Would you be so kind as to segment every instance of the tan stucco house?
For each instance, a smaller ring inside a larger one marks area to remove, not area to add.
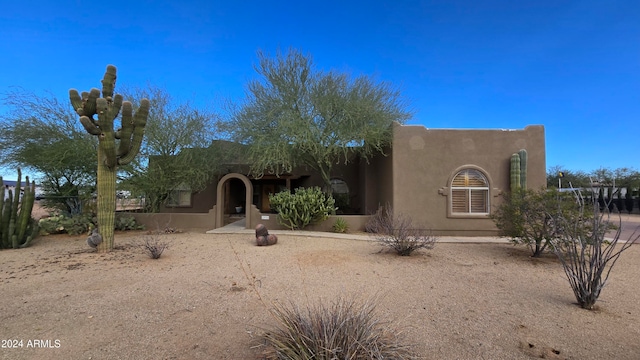
[[[340,198],[339,216],[348,220],[351,230],[362,229],[368,216],[387,203],[397,212],[409,214],[416,224],[432,230],[435,235],[497,235],[497,230],[490,216],[492,209],[502,200],[500,195],[510,189],[510,159],[512,154],[524,148],[528,153],[527,180],[529,189],[544,187],[546,183],[545,142],[544,126],[536,125],[516,130],[495,129],[489,130],[429,129],[419,125],[395,125],[392,147],[383,154],[367,161],[355,158],[347,165],[339,164],[332,170],[332,185]],[[248,176],[248,166],[244,164],[229,164],[227,172],[213,181],[203,192],[193,194],[187,189],[179,190],[174,199],[163,211],[172,214],[173,221],[184,227],[218,228],[236,220],[244,220],[246,228],[253,228],[259,223],[265,223],[271,229],[279,227],[275,213],[271,213],[267,195],[285,189],[322,185],[321,177],[306,168],[295,168],[291,173],[278,176],[268,175],[258,179]],[[314,228],[328,230],[336,219],[330,219]]]

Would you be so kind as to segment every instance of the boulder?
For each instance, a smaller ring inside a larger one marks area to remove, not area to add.
[[[257,246],[265,246],[272,245],[277,243],[277,236],[272,234],[269,234],[267,229],[265,225],[259,223],[256,227],[256,242]]]

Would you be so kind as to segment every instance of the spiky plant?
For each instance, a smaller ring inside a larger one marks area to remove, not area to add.
[[[279,323],[278,328],[263,335],[267,348],[264,354],[267,359],[325,360],[336,359],[415,359],[408,346],[401,343],[398,331],[378,320],[375,313],[375,303],[371,301],[361,304],[353,300],[339,298],[331,304],[310,305],[303,309],[293,304],[287,306],[277,303],[271,312]]]
[[[133,107],[130,101],[123,101],[123,97],[117,93],[114,97],[116,78],[116,66],[108,65],[102,81],[102,98],[99,89],[94,88],[87,92],[80,94],[74,89],[69,90],[71,104],[80,117],[80,121],[88,133],[97,136],[99,140],[98,152],[97,189],[97,215],[99,231],[103,241],[97,246],[98,252],[107,252],[113,249],[115,213],[116,203],[116,174],[118,165],[125,165],[132,161],[139,152],[149,111],[150,103],[148,99],[142,99],[138,109],[133,115]],[[121,129],[114,130],[114,121],[122,109]]]

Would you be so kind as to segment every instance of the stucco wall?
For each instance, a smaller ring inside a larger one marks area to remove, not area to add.
[[[393,159],[392,155],[393,149],[386,149],[383,155],[378,155],[368,160],[362,160],[360,166],[360,190],[363,194],[361,200],[361,208],[365,211],[361,212],[366,215],[375,213],[379,207],[388,203],[391,204],[393,197],[393,179],[392,175],[393,167]]]
[[[510,155],[522,149],[526,149],[528,153],[528,188],[543,188],[546,183],[545,139],[543,126],[529,126],[521,130],[473,130],[427,129],[422,126],[396,126],[394,133],[393,162],[393,208],[397,211],[409,214],[413,217],[415,222],[433,230],[436,235],[492,235],[498,233],[492,220],[487,217],[477,218],[461,218],[448,216],[448,188],[452,177],[457,170],[469,165],[482,170],[488,176],[490,191],[490,206],[493,207],[501,201],[500,194],[509,190]]]
[[[333,215],[326,220],[320,223],[306,226],[304,230],[309,231],[314,231],[333,232],[333,226],[338,218],[342,218],[348,224],[348,232],[363,232],[366,224],[370,217],[369,215]],[[278,214],[262,214],[257,212],[253,219],[251,228],[255,228],[259,224],[263,224],[270,230],[288,230],[288,228],[278,222]]]
[[[207,213],[127,213],[133,216],[138,224],[144,225],[146,230],[157,230],[162,231],[168,227],[179,229],[196,229],[209,230],[215,228],[215,212],[209,212]]]
[[[212,207],[216,202],[215,200],[216,194],[216,189],[217,183],[218,178],[216,177],[209,183],[205,189],[200,192],[192,194],[192,205],[185,207],[171,207],[161,206],[160,211],[164,213],[207,213]]]

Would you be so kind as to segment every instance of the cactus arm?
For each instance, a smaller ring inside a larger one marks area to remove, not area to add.
[[[133,125],[134,127],[132,136],[131,145],[128,152],[121,157],[118,161],[118,164],[125,165],[131,162],[139,152],[144,134],[144,129],[146,125],[147,118],[149,113],[150,103],[148,99],[142,99],[140,105],[140,106],[133,117]]]
[[[17,171],[18,176],[14,194],[11,209],[8,231],[9,239],[14,249],[18,247],[16,232],[16,225],[18,213],[18,207],[20,202],[21,182],[21,171],[19,167]]]
[[[8,228],[6,241],[7,247],[11,247],[16,248],[17,246],[16,242],[14,240],[15,234],[14,236],[15,230],[15,214],[13,211],[13,207],[12,205],[9,211],[9,220],[7,230]],[[10,196],[9,198],[13,200],[13,195],[10,190]],[[16,194],[15,198],[19,198],[19,194]]]
[[[29,235],[31,236],[28,236],[25,242],[18,247],[22,248],[25,248],[29,246],[30,244],[30,243],[34,237],[34,236]]]
[[[123,97],[119,94],[117,94],[110,102],[107,98],[109,105],[110,117],[115,120],[117,118],[121,108],[123,104]]]
[[[100,135],[101,131],[96,125],[89,117],[85,116],[80,116],[80,121],[83,126],[88,133],[92,135]]]
[[[29,177],[27,175],[26,182],[25,191],[20,208],[20,213],[18,217],[17,229],[17,233],[18,243],[20,244],[24,243],[25,239],[25,235],[31,219],[31,215],[35,198],[35,180],[30,185],[29,181]]]
[[[115,87],[117,75],[116,77],[116,67],[112,65],[108,65],[104,76],[102,82],[101,80],[102,86],[102,96],[105,98],[109,97],[113,97],[113,94]]]
[[[25,242],[21,245],[20,244],[20,248],[24,248],[29,246],[31,241],[38,236],[39,230],[39,226],[37,221],[32,221],[30,225],[30,233],[27,237]]]
[[[70,101],[74,110],[75,110],[78,115],[83,116],[84,114],[83,106],[83,102],[82,98],[76,89],[70,89],[69,91],[69,95]]]
[[[84,101],[83,106],[83,115],[92,118],[97,112],[97,105],[96,101],[100,95],[100,90],[96,89],[97,88],[92,88]],[[84,95],[83,98],[84,100]]]
[[[117,155],[121,157],[125,155],[129,152],[131,144],[131,136],[133,132],[134,126],[132,112],[133,114],[132,106],[131,102],[127,101],[122,104],[122,113],[121,124],[122,126],[119,135],[121,141],[120,142]]]
[[[11,208],[13,196],[11,190],[9,190],[7,199],[4,200],[4,207],[2,215],[2,226],[3,230],[1,242],[2,248],[6,248],[10,247],[9,227],[11,212]]]

